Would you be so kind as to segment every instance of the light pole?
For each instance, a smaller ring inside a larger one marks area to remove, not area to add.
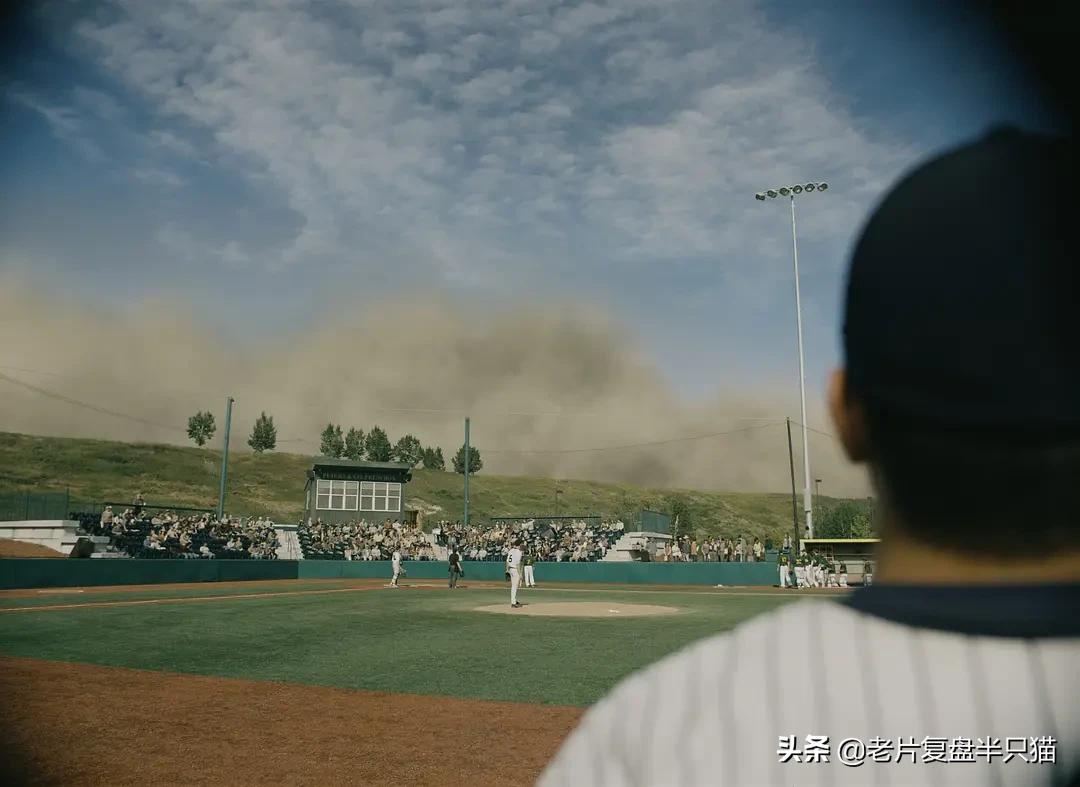
[[[223,515],[227,488],[228,456],[232,408],[234,401],[233,397],[227,396],[225,425],[222,456],[222,464],[220,478],[220,483],[219,498],[217,510],[217,519],[220,521]]]
[[[805,378],[801,308],[801,300],[798,263],[795,208],[795,196],[807,193],[820,192],[828,189],[828,184],[824,182],[812,182],[804,184],[796,184],[756,193],[755,198],[760,201],[777,198],[779,196],[790,197],[793,250],[793,258],[797,327],[797,335],[799,366],[800,399],[804,460],[804,507],[806,528],[810,538],[814,537],[813,520],[813,507],[811,487],[811,473],[809,457],[808,434],[806,411]]]
[[[814,480],[815,488],[815,507],[820,509],[820,484],[822,483],[822,479],[818,478]]]

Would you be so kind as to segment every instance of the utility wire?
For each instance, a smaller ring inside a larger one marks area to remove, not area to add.
[[[486,454],[515,454],[556,455],[599,452],[650,447],[708,439],[752,431],[778,425],[782,421],[760,418],[739,418],[739,420],[767,421],[752,426],[712,433],[619,445],[584,448],[558,449],[485,449]],[[186,433],[184,428],[158,422],[124,413],[70,397],[23,381],[0,372],[0,380],[49,398],[64,402],[71,405],[132,422],[177,432]],[[305,443],[314,445],[316,441],[305,438],[280,438],[278,443]],[[407,408],[400,408],[396,411],[409,412]],[[448,410],[436,412],[454,412]],[[819,433],[834,437],[823,432]]]
[[[719,432],[629,444],[590,448],[560,449],[484,449],[484,454],[567,454],[597,452],[613,450],[621,450],[656,446],[714,438],[739,433],[752,431],[774,426],[780,425],[783,421],[773,421],[773,422]]]
[[[36,386],[0,372],[0,380],[20,387],[43,396],[106,415],[162,429],[186,433],[184,428],[153,421],[113,410],[69,397],[65,395]]]

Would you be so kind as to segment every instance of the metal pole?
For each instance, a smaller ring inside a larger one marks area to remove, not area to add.
[[[806,410],[805,379],[801,309],[801,302],[797,250],[795,204],[794,194],[790,197],[791,209],[793,248],[793,257],[796,301],[799,366],[801,415],[804,459],[804,504],[806,525],[809,537],[813,539],[813,512],[811,482],[811,473],[808,442],[808,432]]]
[[[470,465],[469,461],[470,457],[470,419],[466,416],[465,421],[464,465],[464,526],[467,528],[469,524],[469,485]]]
[[[799,549],[799,526],[797,510],[797,496],[795,484],[795,475],[791,432],[790,425],[790,418],[786,418],[787,433],[787,437],[789,452],[789,461],[791,478],[793,522],[795,540],[793,543],[793,553],[798,553]]]
[[[222,464],[219,495],[219,501],[217,511],[217,517],[220,521],[223,515],[227,484],[227,475],[229,442],[231,423],[231,413],[234,400],[231,396],[227,398],[223,448],[222,455]]]

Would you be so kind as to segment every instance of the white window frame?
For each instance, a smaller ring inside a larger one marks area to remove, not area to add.
[[[380,513],[401,513],[401,484],[397,482],[381,482],[365,481],[360,483],[359,498],[359,510]]]
[[[316,494],[316,510],[354,511],[358,510],[359,498],[359,482],[353,481],[322,479],[317,479]]]

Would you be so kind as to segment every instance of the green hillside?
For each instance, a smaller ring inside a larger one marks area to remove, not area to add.
[[[128,501],[139,490],[150,504],[216,507],[221,452],[191,447],[37,436],[0,432],[0,493],[17,490],[46,491],[69,489],[73,502]],[[649,488],[588,481],[560,480],[560,513],[618,516],[644,508],[667,511],[674,497],[683,497],[695,528],[705,533],[779,538],[792,532],[791,496],[784,494],[711,492]],[[310,456],[277,452],[261,455],[238,453],[230,454],[228,511],[248,515],[269,515],[280,521],[296,521],[302,513],[305,475],[311,460]],[[471,477],[471,518],[480,519],[495,516],[554,514],[554,480],[545,478],[480,475]],[[406,492],[407,505],[424,509],[426,520],[462,518],[462,476],[451,472],[416,470]]]

